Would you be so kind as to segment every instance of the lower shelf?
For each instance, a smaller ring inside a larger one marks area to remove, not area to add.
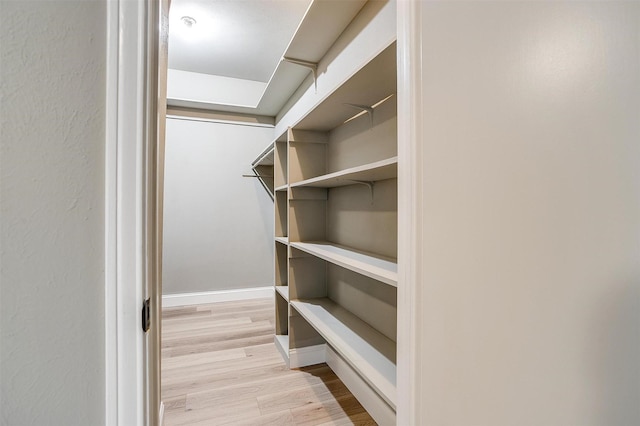
[[[300,314],[326,341],[390,406],[395,410],[396,402],[396,367],[395,363],[396,345],[393,341],[380,333],[351,313],[327,298],[295,300],[289,302]]]

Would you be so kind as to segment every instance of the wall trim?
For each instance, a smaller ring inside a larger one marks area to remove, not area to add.
[[[202,292],[170,294],[162,295],[162,303],[163,307],[171,307],[192,305],[231,301],[236,301],[252,299],[273,297],[274,293],[274,286],[259,287]]]
[[[169,105],[167,108],[167,118],[189,120],[195,121],[214,122],[264,127],[275,127],[275,117],[256,115],[241,113],[218,111],[174,106]]]
[[[289,368],[298,368],[322,363],[326,362],[327,346],[326,344],[317,345],[291,349],[289,352]]]

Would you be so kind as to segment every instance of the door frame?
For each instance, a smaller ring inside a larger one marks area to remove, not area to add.
[[[162,247],[162,202],[166,100],[166,72],[169,0],[112,0],[107,2],[107,54],[105,187],[105,425],[158,425],[161,421],[160,382],[160,334]],[[402,283],[398,288],[398,399],[397,416],[398,424],[421,424],[419,405],[421,398],[421,311],[419,305],[423,272],[421,266],[422,235],[421,230],[423,207],[420,155],[423,130],[421,126],[421,30],[419,1],[397,0],[398,63],[398,155],[399,159],[398,230],[399,278]],[[140,314],[143,300],[148,297],[152,302],[151,332],[142,333]]]
[[[107,22],[105,168],[105,425],[156,425],[161,423],[160,380],[160,338],[162,234],[162,196],[164,140],[164,115],[166,111],[166,54],[168,30],[168,0],[154,1],[111,0],[106,2]],[[151,300],[151,328],[146,334],[142,329],[142,304],[147,297]]]

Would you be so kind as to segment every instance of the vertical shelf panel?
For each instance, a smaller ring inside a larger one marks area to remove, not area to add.
[[[275,306],[276,310],[275,321],[275,329],[276,335],[287,335],[289,330],[288,318],[289,314],[288,315],[289,310],[288,301],[283,298],[278,292],[276,292],[275,299]]]
[[[288,285],[288,246],[279,242],[275,242],[275,287],[282,287]]]
[[[287,142],[285,141],[276,140],[275,144],[274,173],[274,186],[276,189],[282,187],[288,183],[288,159],[287,150],[288,152]]]

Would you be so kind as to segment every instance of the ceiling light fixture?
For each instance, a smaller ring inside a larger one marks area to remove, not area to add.
[[[184,16],[180,18],[182,22],[187,28],[192,28],[197,22],[193,17],[189,16]]]

